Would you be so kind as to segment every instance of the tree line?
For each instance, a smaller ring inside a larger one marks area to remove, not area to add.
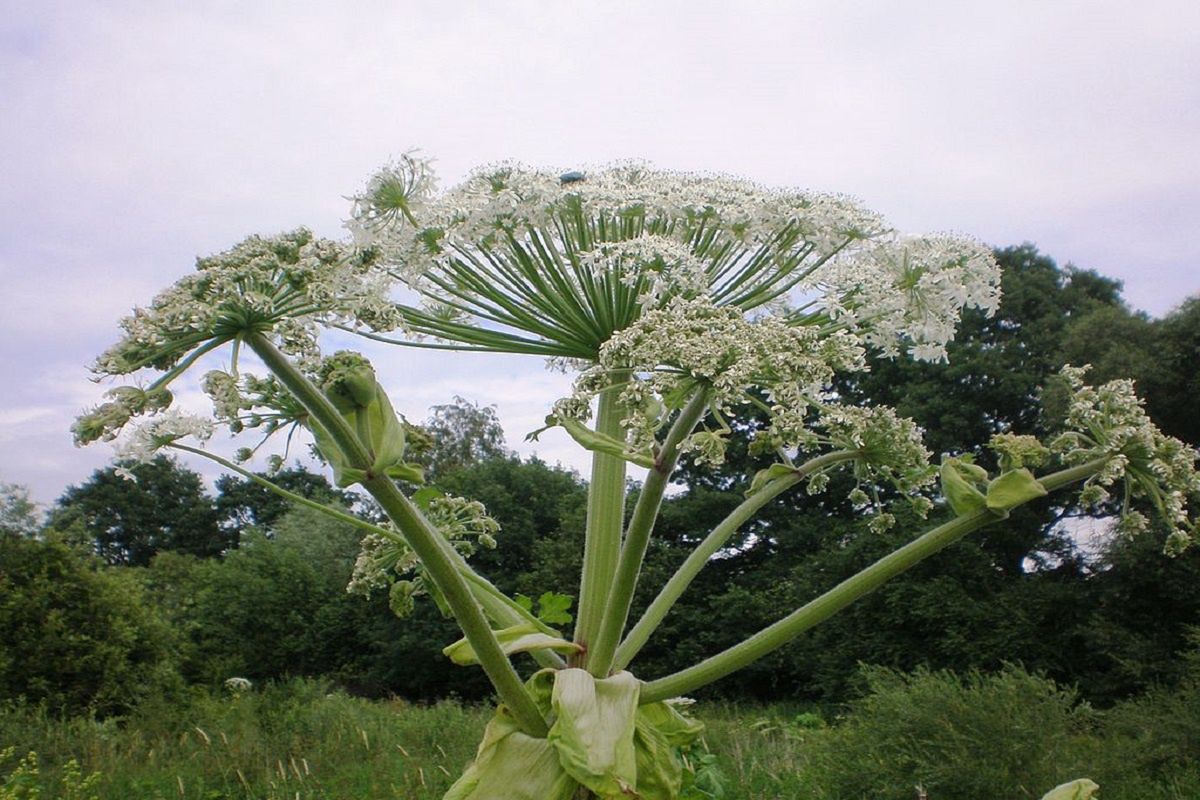
[[[325,676],[362,695],[477,698],[488,686],[474,670],[451,667],[439,651],[458,636],[433,602],[421,601],[403,620],[392,612],[385,592],[366,599],[346,592],[362,531],[286,502],[246,478],[225,475],[209,495],[198,475],[170,459],[131,467],[135,483],[108,467],[66,490],[43,523],[19,491],[7,486],[0,511],[0,698],[24,698],[65,712],[119,713],[149,694],[166,696],[239,676],[258,682],[289,676]],[[1086,522],[1080,509],[1044,502],[929,560],[768,659],[718,684],[713,691],[740,698],[841,702],[855,693],[860,662],[900,669],[992,670],[1014,662],[1079,688],[1093,702],[1107,703],[1177,679],[1200,620],[1200,553],[1164,558],[1160,531],[1132,539],[1104,532],[1093,546],[1083,534],[1104,524]],[[994,317],[968,311],[945,364],[875,359],[871,371],[837,387],[848,399],[892,405],[924,426],[930,450],[953,454],[1000,431],[1044,433],[1053,429],[1062,404],[1052,377],[1064,363],[1092,363],[1095,381],[1134,377],[1151,416],[1166,433],[1199,444],[1200,298],[1191,298],[1161,320],[1131,311],[1121,299],[1120,283],[1090,271],[1060,267],[1029,244],[996,252],[1004,270],[1002,305]],[[702,574],[641,658],[640,675],[648,679],[740,640],[896,547],[901,532],[872,534],[852,508],[800,493],[780,498],[757,526],[742,531]],[[504,590],[536,598],[546,590],[576,594],[586,494],[578,475],[507,451],[494,411],[458,399],[438,408],[414,434],[431,483],[446,492],[481,500],[502,527],[498,547],[474,555],[482,572]],[[757,464],[754,454],[731,450],[725,470],[683,470],[680,491],[669,498],[646,565],[648,587],[662,583],[709,528],[737,504]],[[323,475],[294,464],[272,478],[293,492],[374,520],[378,513],[357,495],[334,489]],[[638,596],[635,616],[650,597]]]

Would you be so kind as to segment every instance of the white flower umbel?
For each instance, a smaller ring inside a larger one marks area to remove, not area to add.
[[[1168,550],[1177,551],[1189,545],[1196,529],[1188,518],[1188,497],[1200,495],[1200,474],[1196,469],[1198,456],[1196,450],[1178,439],[1164,435],[1147,416],[1130,380],[1115,380],[1094,388],[1083,380],[1089,368],[1068,366],[1062,370],[1063,378],[1074,392],[1065,423],[1070,430],[1050,445],[1069,464],[1082,463],[1099,458],[1107,458],[1107,466],[1087,483],[1082,496],[1094,504],[1108,498],[1107,488],[1124,481],[1123,530],[1137,532],[1148,526],[1148,519],[1132,507],[1132,501],[1146,499],[1173,529],[1168,542]]]
[[[420,210],[406,215],[374,199],[372,190],[355,197],[354,218],[371,227],[370,249],[391,273],[423,296],[423,306],[401,309],[409,335],[433,337],[449,348],[520,352],[595,361],[604,342],[651,310],[664,307],[674,299],[706,297],[715,305],[749,311],[768,308],[798,324],[836,318],[841,326],[890,353],[903,346],[920,357],[939,358],[964,306],[994,309],[998,298],[998,269],[985,247],[946,235],[927,239],[896,237],[879,217],[844,197],[770,188],[726,176],[671,172],[623,163],[594,171],[563,173],[503,165],[479,171],[461,185],[436,197],[422,193]],[[390,167],[371,183],[389,180]]]
[[[145,419],[125,433],[116,448],[117,459],[151,463],[162,448],[176,441],[190,436],[202,441],[210,438],[213,432],[213,422],[209,419],[184,412],[177,409],[169,409]]]
[[[953,338],[962,308],[972,307],[981,309],[990,316],[998,308],[1000,296],[1000,270],[989,249],[972,240],[948,236],[904,237],[877,241],[874,246],[844,253],[814,274],[814,283],[824,290],[823,305],[831,315],[862,334],[866,341],[890,356],[904,350],[918,360],[946,360],[946,344]]]
[[[273,237],[250,237],[224,253],[198,259],[196,271],[157,296],[148,308],[139,308],[121,322],[125,337],[99,357],[94,368],[101,375],[126,374],[145,367],[168,369],[201,344],[215,340],[230,340],[247,331],[271,332],[286,352],[307,357],[316,350],[316,321],[334,321],[390,330],[399,320],[389,298],[390,283],[370,267],[370,260],[337,242],[315,238],[307,229],[301,229]]]

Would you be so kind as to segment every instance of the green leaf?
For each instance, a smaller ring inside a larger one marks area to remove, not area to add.
[[[538,598],[538,607],[537,618],[548,625],[569,625],[573,620],[573,615],[569,613],[574,599],[569,595],[552,592],[545,592]]]
[[[649,453],[639,453],[629,450],[625,443],[613,437],[594,431],[581,422],[571,418],[558,418],[557,422],[576,442],[589,451],[603,453],[617,457],[648,469],[655,468],[655,460]]]
[[[581,650],[580,646],[561,638],[548,635],[540,630],[532,623],[527,622],[497,631],[496,636],[504,653],[508,655],[536,650],[551,650],[561,653],[575,653]],[[463,638],[444,648],[442,652],[456,664],[465,666],[479,663],[477,655],[468,640]]]
[[[502,705],[488,725],[474,761],[444,796],[444,800],[570,800],[579,786],[559,763],[558,752],[547,739],[538,739],[522,733],[507,710]]]
[[[681,791],[683,779],[683,763],[678,749],[690,745],[703,730],[703,724],[684,716],[668,703],[658,702],[639,707],[635,719],[635,746],[637,766],[637,795],[644,800],[675,800]]]
[[[444,492],[434,487],[425,487],[415,492],[414,492],[410,499],[419,508],[423,511],[428,511],[431,501],[441,498],[445,496]]]
[[[1005,512],[1026,502],[1046,495],[1047,491],[1028,469],[1021,468],[1004,473],[989,483],[986,498],[986,504],[989,509],[996,512]]]
[[[943,494],[956,514],[962,516],[977,512],[987,506],[987,499],[964,474],[964,471],[974,479],[976,470],[982,470],[975,465],[962,462],[957,459],[946,459],[940,468],[941,486]],[[986,471],[983,476],[986,480]]]
[[[1043,796],[1041,800],[1090,800],[1100,788],[1095,782],[1089,779],[1084,778],[1075,780],[1059,785]]]
[[[556,716],[547,738],[558,752],[561,765],[573,778],[603,798],[624,798],[634,793],[637,781],[637,762],[634,744],[635,720],[641,683],[627,671],[599,681],[585,670],[571,668],[555,672],[551,704]]]
[[[423,484],[425,479],[424,470],[420,465],[406,463],[395,465],[386,469],[386,474],[393,479],[415,484]]]
[[[745,493],[745,497],[750,497],[763,489],[770,483],[780,478],[796,474],[796,469],[788,465],[777,463],[757,472],[752,480],[751,485]]]

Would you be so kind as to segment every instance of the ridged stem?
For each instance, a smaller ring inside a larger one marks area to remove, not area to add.
[[[742,502],[706,536],[667,582],[617,649],[613,665],[614,669],[624,669],[644,646],[680,597],[713,556],[722,548],[734,533],[768,503],[817,471],[856,458],[858,454],[852,451],[836,451],[810,460],[796,469],[792,474],[774,480]]]
[[[328,433],[350,464],[369,473],[361,484],[380,504],[420,560],[442,594],[503,703],[507,706],[522,729],[531,736],[544,737],[548,730],[546,723],[502,649],[455,561],[457,555],[449,543],[420,513],[387,476],[369,474],[371,460],[365,446],[360,442],[352,429],[324,395],[261,333],[251,333],[244,339],[271,371]]]
[[[740,643],[689,668],[645,684],[640,695],[640,702],[649,703],[681,695],[711,683],[757,660],[874,590],[890,579],[976,530],[1007,516],[984,509],[958,517],[932,529],[913,541],[879,560],[791,614]],[[1108,459],[1099,459],[1040,478],[1041,484],[1049,491],[1086,479],[1099,471]]]
[[[707,390],[699,390],[680,411],[665,438],[657,456],[655,465],[649,472],[640,492],[622,543],[619,560],[599,633],[588,654],[588,670],[598,677],[606,677],[612,665],[617,644],[625,627],[648,545],[670,477],[678,463],[680,446],[706,412],[709,396]]]
[[[620,457],[600,452],[593,452],[591,478],[588,489],[587,516],[577,624],[573,640],[584,648],[581,665],[587,664],[587,651],[599,631],[620,555],[625,493],[626,461]],[[620,382],[600,393],[595,429],[598,433],[620,440],[625,436],[621,424],[621,411],[618,400],[622,388]]]

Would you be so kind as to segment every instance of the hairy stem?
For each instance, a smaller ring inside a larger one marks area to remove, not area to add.
[[[738,644],[689,668],[645,684],[640,695],[642,704],[659,701],[689,692],[715,681],[761,658],[916,564],[974,531],[1005,517],[986,508],[956,518],[934,528],[908,544],[889,554],[789,615]],[[1042,485],[1049,491],[1086,479],[1099,471],[1108,459],[1099,459],[1040,478]]]
[[[585,648],[583,657],[586,663],[587,651],[600,629],[606,604],[620,555],[625,493],[626,462],[621,457],[593,451],[591,478],[589,486],[583,564],[575,641]],[[600,393],[595,431],[619,440],[623,437],[618,399],[621,389],[620,381]]]
[[[399,490],[390,478],[369,473],[371,461],[367,450],[344,419],[321,392],[261,333],[250,333],[245,340],[271,371],[329,434],[348,461],[369,474],[361,484],[380,504],[414,551],[441,592],[503,703],[508,707],[523,730],[530,735],[541,737],[548,731],[546,723],[502,649],[455,561],[457,554],[446,540]]]
[[[651,535],[660,510],[663,496],[679,458],[679,446],[696,426],[707,408],[708,392],[700,389],[679,413],[662,444],[655,463],[644,482],[624,537],[617,568],[599,632],[588,656],[588,668],[595,676],[604,677],[612,666],[616,647],[627,621],[635,590]]]
[[[689,556],[658,594],[618,648],[613,665],[614,669],[624,669],[640,651],[687,588],[716,552],[720,550],[734,533],[768,503],[817,471],[855,458],[859,455],[853,451],[835,451],[810,460],[796,469],[794,473],[774,480],[745,500],[714,528]]]

